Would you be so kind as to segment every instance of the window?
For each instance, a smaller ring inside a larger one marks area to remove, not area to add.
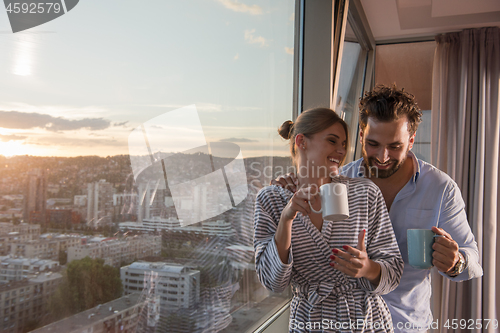
[[[349,128],[349,148],[346,155],[346,162],[349,162],[361,156],[358,137],[359,99],[362,96],[364,91],[371,89],[375,42],[371,34],[368,24],[363,18],[361,5],[359,1],[353,1],[349,3],[347,10],[347,20],[342,20],[343,25],[339,24],[337,26],[340,32],[335,34],[335,39],[340,39],[339,43],[339,58],[340,70],[337,70],[335,79],[333,107],[343,118],[346,122]]]
[[[395,83],[400,88],[405,88],[405,90],[415,95],[418,104],[423,112],[422,123],[420,124],[416,134],[414,146],[412,150],[417,157],[430,163],[431,112],[432,88],[432,71],[435,46],[435,42],[421,42],[398,44],[377,45],[377,56],[375,78],[377,83],[390,84]],[[418,64],[418,66],[407,66],[408,63]]]
[[[212,305],[197,312],[210,311],[197,325],[203,325],[220,314],[227,325],[234,310],[246,309],[247,316],[239,328],[244,330],[270,314],[255,309],[264,301],[271,309],[291,299],[289,292],[278,295],[269,292],[257,281],[253,264],[253,205],[257,191],[274,177],[278,167],[290,165],[288,147],[275,132],[280,124],[293,118],[293,86],[295,2],[287,0],[265,0],[257,3],[195,0],[191,1],[150,0],[144,7],[127,0],[118,5],[111,3],[80,3],[67,15],[22,32],[0,34],[1,101],[0,118],[13,117],[13,122],[0,124],[0,151],[8,157],[0,165],[8,184],[0,186],[0,194],[23,194],[28,176],[58,190],[54,193],[47,191],[46,210],[60,208],[60,198],[75,202],[77,196],[87,196],[87,206],[70,205],[79,223],[69,222],[64,228],[45,218],[46,214],[24,214],[27,222],[63,232],[72,229],[80,232],[122,237],[128,225],[138,228],[138,233],[147,233],[146,224],[150,223],[155,234],[161,237],[159,246],[145,253],[158,253],[162,260],[174,264],[188,261],[197,263],[196,267],[187,267],[196,279],[176,277],[170,288],[178,288],[180,280],[186,297],[193,306]],[[215,178],[197,184],[190,193],[186,187],[175,193],[175,178],[195,180],[207,175]],[[124,274],[138,284],[127,291],[143,292],[142,272]],[[130,158],[147,156],[148,169],[135,168]],[[76,256],[101,256],[103,252],[79,249]],[[232,245],[245,249],[242,255],[228,254]],[[113,195],[123,196],[120,206],[113,207]],[[0,19],[4,32],[9,25],[6,16]],[[218,201],[217,190],[225,194],[223,203]],[[166,160],[166,154],[181,153],[172,160]],[[186,109],[191,111],[189,119],[182,119]],[[137,260],[144,249],[137,245]],[[197,154],[189,150],[199,147],[203,150]],[[108,256],[108,262],[122,262]],[[171,275],[185,274],[173,269]],[[76,253],[68,251],[68,261]]]

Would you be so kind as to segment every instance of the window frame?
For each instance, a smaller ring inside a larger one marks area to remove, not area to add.
[[[306,0],[295,0],[295,21],[293,95],[293,122],[301,112],[312,107],[325,107],[332,108],[338,92],[339,78],[342,51],[345,39],[345,31],[348,20],[354,32],[363,51],[363,61],[358,62],[358,65],[364,63],[365,68],[361,72],[363,76],[357,91],[362,92],[372,88],[374,84],[375,42],[372,34],[360,0],[334,0],[328,1]],[[248,332],[273,332],[277,330],[287,330],[290,301],[275,309],[270,317],[256,324]],[[346,163],[361,155],[360,151],[359,140],[355,140],[357,144],[346,158]],[[354,128],[349,128],[351,135],[359,136],[359,125]],[[322,55],[318,60],[318,54]]]

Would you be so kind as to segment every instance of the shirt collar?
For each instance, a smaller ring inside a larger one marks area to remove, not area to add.
[[[413,165],[413,174],[412,181],[415,183],[418,179],[420,172],[420,165],[418,162],[418,160],[412,151],[409,151],[408,153],[408,157],[412,159]]]

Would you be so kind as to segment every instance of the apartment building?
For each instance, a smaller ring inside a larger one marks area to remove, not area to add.
[[[113,199],[114,189],[112,184],[103,179],[97,182],[87,184],[87,224],[96,228],[111,223],[113,212]]]
[[[56,290],[62,280],[62,274],[49,272],[39,274],[33,278],[20,281],[16,281],[6,284],[0,284],[0,319],[0,333],[14,333],[23,332],[26,325],[31,322],[41,321],[48,313],[48,299]]]
[[[176,231],[189,232],[197,234],[204,234],[210,236],[216,236],[224,238],[229,238],[236,235],[236,231],[233,227],[231,223],[224,220],[208,221],[203,221],[201,227],[192,225],[181,227],[181,222],[176,218],[167,218],[153,217],[151,218],[143,219],[142,223],[132,222],[127,222],[119,223],[119,227],[121,231],[130,230],[145,232],[171,231],[176,232]]]
[[[0,222],[0,255],[6,255],[11,253],[11,244],[15,242],[25,242],[38,239],[40,235],[40,225],[36,224],[29,224],[23,223],[16,225],[10,223]]]
[[[202,222],[202,232],[210,236],[216,236],[228,238],[236,235],[236,231],[232,226],[230,222],[223,220],[217,220],[215,221],[206,221]]]
[[[0,222],[0,235],[12,233],[19,233],[20,237],[28,237],[26,240],[35,239],[39,237],[41,228],[39,224],[33,224],[21,223],[16,225],[12,223],[4,222]],[[24,240],[24,238],[21,239]]]
[[[135,262],[130,265],[121,267],[120,274],[125,294],[143,291],[145,283],[144,283],[146,275],[146,281],[154,281],[154,295],[148,295],[153,296],[160,297],[160,301],[161,307],[173,309],[186,308],[192,307],[199,302],[200,294],[200,271],[189,268],[178,264],[158,262]]]
[[[36,258],[43,259],[58,260],[59,258],[60,245],[58,241],[52,240],[39,239],[37,240],[33,240],[22,242],[13,242],[9,245],[11,250],[10,252],[12,256],[28,258]]]
[[[88,256],[93,259],[99,258],[104,259],[105,263],[111,266],[118,267],[123,263],[129,262],[149,256],[157,256],[161,254],[161,236],[149,235],[128,237],[124,239],[99,239],[96,241],[91,240],[86,244],[68,248],[68,263],[74,260],[82,259]]]
[[[40,236],[40,239],[55,241],[59,243],[59,250],[62,251],[67,251],[68,248],[81,245],[83,237],[81,235],[67,234],[57,234],[47,233],[49,234],[44,234]]]
[[[23,280],[27,278],[33,277],[41,272],[57,270],[59,267],[59,262],[51,260],[44,260],[29,258],[14,258],[10,256],[0,257],[0,284],[10,283],[10,282]]]
[[[137,293],[128,295],[74,315],[32,331],[32,333],[52,333],[56,332],[73,333],[94,333],[117,332],[127,333],[136,332],[136,327],[139,322],[141,313],[144,306],[144,301],[140,300],[140,293]]]

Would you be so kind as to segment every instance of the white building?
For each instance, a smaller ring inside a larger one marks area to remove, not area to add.
[[[233,236],[235,235],[235,231],[232,227],[231,223],[223,220],[219,220],[215,221],[208,221],[202,222],[202,232],[210,236],[229,237]]]
[[[147,233],[151,232],[166,231],[174,231],[191,232],[197,234],[202,234],[202,227],[191,226],[181,227],[181,224],[179,220],[175,218],[169,218],[165,219],[163,218],[155,217],[148,219],[144,219],[142,223],[138,222],[125,222],[119,223],[119,230],[124,231],[130,230],[143,232]]]
[[[181,226],[182,222],[175,218],[167,218],[167,219],[156,217],[144,219],[142,223],[136,222],[127,222],[119,223],[119,227],[121,231],[131,230],[145,232],[172,231],[176,231],[191,232],[197,234],[205,234],[209,236],[216,236],[226,238],[234,236],[236,232],[231,223],[223,220],[209,221],[202,222],[202,227],[194,226],[191,225],[183,227]]]
[[[137,218],[138,222],[143,222],[144,219],[148,219],[160,216],[165,207],[170,207],[172,198],[165,196],[164,185],[162,182],[142,182],[138,184],[138,193],[136,203],[136,210]]]
[[[113,215],[113,195],[114,189],[111,183],[106,182],[103,178],[98,182],[96,182],[87,184],[87,223],[94,227],[101,226],[110,223]]]
[[[59,250],[62,251],[67,251],[68,248],[81,245],[83,241],[86,237],[82,237],[81,235],[75,234],[67,234],[49,233],[45,233],[47,234],[42,234],[40,237],[41,240],[49,240],[54,241],[59,243]]]
[[[37,274],[41,272],[53,270],[59,268],[59,262],[51,260],[46,260],[23,258],[14,258],[10,256],[4,256],[0,258],[0,284],[7,283],[14,281],[20,281],[27,278],[33,277]]]
[[[159,256],[161,253],[161,236],[151,235],[142,235],[120,239],[113,238],[109,239],[91,239],[87,244],[83,244],[75,247],[68,248],[68,263],[74,260],[79,260],[88,256],[93,259],[99,258],[104,259],[105,263],[111,266],[118,267],[123,263],[129,262],[149,256]]]
[[[16,225],[12,223],[0,222],[0,235],[5,235],[11,233],[18,233],[20,240],[28,240],[37,239],[40,234],[41,227],[37,224],[33,224],[23,223]]]
[[[175,230],[180,229],[181,225],[179,220],[171,217],[169,218],[152,217],[154,218],[144,219],[142,223],[134,222],[125,222],[119,224],[121,230],[135,230],[145,232],[156,232],[165,230],[166,231],[171,230]]]
[[[80,207],[88,206],[87,205],[87,195],[75,195],[74,198],[74,205]]]
[[[121,267],[120,272],[122,283],[124,287],[124,293],[126,294],[143,291],[145,275],[146,273],[146,280],[154,271],[157,281],[155,285],[155,294],[160,297],[161,307],[175,309],[192,307],[199,302],[200,294],[200,271],[189,268],[178,264],[158,262],[135,262],[130,265]]]
[[[23,242],[12,242],[10,245],[10,253],[12,256],[28,258],[48,259],[53,260],[58,260],[59,258],[60,245],[59,242],[52,240],[39,239]]]
[[[137,201],[138,195],[134,193],[134,194],[125,193],[121,193],[119,194],[113,194],[113,204],[114,206],[118,206],[131,205]]]
[[[143,224],[144,228],[148,231],[153,231],[172,230],[179,229],[181,226],[180,222],[177,218],[173,218],[171,217],[166,219],[158,217],[152,217],[154,218],[147,219],[143,219]]]

